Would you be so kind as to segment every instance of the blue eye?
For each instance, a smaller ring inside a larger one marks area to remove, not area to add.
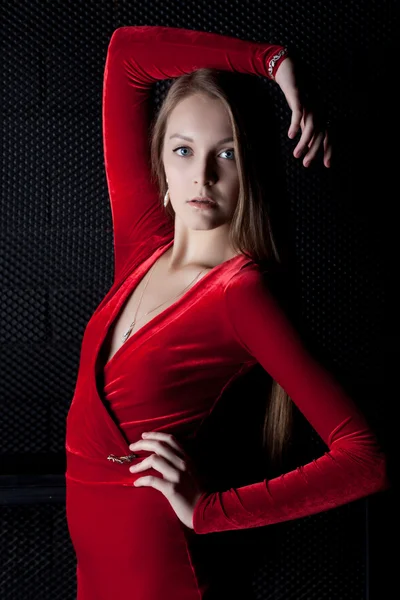
[[[234,149],[230,149],[222,151],[224,152],[228,152],[229,154],[229,152],[234,153]],[[232,160],[234,157],[233,155]]]
[[[176,153],[178,150],[187,149],[187,147],[179,147],[174,150],[172,151]],[[182,156],[183,156],[185,155],[179,154],[177,155]]]
[[[173,150],[174,153],[177,153],[177,151],[185,149],[187,149],[189,148],[185,146],[181,146]],[[225,153],[229,152],[234,153],[234,149],[228,149],[221,152]],[[184,157],[189,155],[186,154],[182,154],[178,153],[178,156]],[[232,160],[234,159],[234,155],[233,157],[228,160]]]

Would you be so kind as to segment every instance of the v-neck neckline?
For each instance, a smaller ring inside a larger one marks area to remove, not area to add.
[[[132,290],[132,280],[144,278],[158,258],[172,246],[174,239],[162,245],[146,259],[134,267],[133,271],[129,273],[119,289],[114,293],[120,295],[107,321],[95,346],[91,363],[91,380],[93,392],[103,411],[108,424],[116,435],[120,444],[121,451],[126,451],[126,446],[130,443],[125,433],[107,407],[97,383],[97,376],[101,375],[100,379],[103,383],[105,371],[115,358],[119,358],[120,354],[126,350],[125,345],[134,343],[140,335],[145,336],[152,327],[178,308],[182,308],[176,318],[181,314],[186,300],[194,293],[204,280],[211,277],[222,268],[235,261],[243,261],[243,267],[250,260],[243,254],[237,255],[215,266],[173,303],[146,323],[126,341],[106,364],[101,366],[101,370],[97,374],[97,367],[100,351],[110,328],[114,323],[121,308]]]
[[[122,292],[120,289],[120,295],[103,330],[101,337],[96,346],[94,364],[95,374],[96,378],[96,368],[100,353],[106,337],[112,326],[114,325],[122,307],[132,292],[132,280],[137,280],[136,286],[147,275],[152,267],[161,256],[165,254],[174,242],[174,238],[167,243],[162,245],[138,267],[130,274],[122,285]],[[222,267],[236,260],[248,258],[242,254],[238,254],[213,267],[187,290],[172,303],[130,335],[126,342],[122,344],[110,359],[105,364],[101,365],[101,371],[103,375],[118,359],[121,354],[127,350],[132,344],[136,342],[137,338],[146,334],[148,330],[183,304],[186,300],[197,288],[201,283]],[[143,273],[138,274],[138,270],[143,268]]]

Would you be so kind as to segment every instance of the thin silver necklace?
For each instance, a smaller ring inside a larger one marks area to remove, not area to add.
[[[125,343],[129,337],[137,320],[136,318],[138,310],[140,306],[144,293],[145,289],[146,289],[151,277],[153,269],[154,269],[157,262],[157,260],[152,266],[149,272],[149,277],[148,275],[147,281],[144,287],[136,310],[134,319],[127,330],[124,334],[122,338],[122,343]],[[176,295],[173,299],[180,295],[200,276],[202,272],[207,269],[203,269],[203,270],[199,272],[193,280],[185,287],[183,291]],[[167,302],[169,301],[167,300],[162,303],[141,316],[138,320],[141,320],[143,317],[152,312]]]

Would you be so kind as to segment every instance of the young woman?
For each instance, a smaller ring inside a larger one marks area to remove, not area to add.
[[[193,557],[190,544],[196,534],[262,526],[321,512],[387,488],[386,459],[363,415],[333,377],[309,353],[265,283],[259,267],[261,259],[273,259],[276,251],[263,198],[253,175],[251,153],[239,113],[220,80],[220,72],[262,75],[278,82],[292,111],[289,137],[302,133],[294,152],[307,166],[322,147],[324,165],[329,168],[331,148],[326,130],[317,128],[313,113],[307,113],[300,101],[291,60],[283,46],[256,43],[211,33],[157,26],[133,26],[116,29],[111,38],[105,67],[103,109],[105,163],[114,227],[115,276],[113,285],[92,316],[85,330],[75,391],[67,419],[67,522],[77,558],[78,599],[198,600],[210,592],[207,576]],[[207,472],[201,472],[185,448],[214,409],[225,388],[259,362],[274,381],[269,413],[270,448],[282,448],[289,402],[294,402],[330,449],[310,463],[275,478],[217,492],[207,489]],[[176,77],[154,122],[150,123],[149,89],[156,80]]]

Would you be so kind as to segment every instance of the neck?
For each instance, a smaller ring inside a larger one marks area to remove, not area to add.
[[[204,268],[212,268],[239,254],[230,245],[226,235],[216,234],[216,230],[210,231],[191,230],[188,234],[187,229],[185,233],[180,233],[175,231],[174,242],[164,256],[168,270],[175,271],[189,267]]]

